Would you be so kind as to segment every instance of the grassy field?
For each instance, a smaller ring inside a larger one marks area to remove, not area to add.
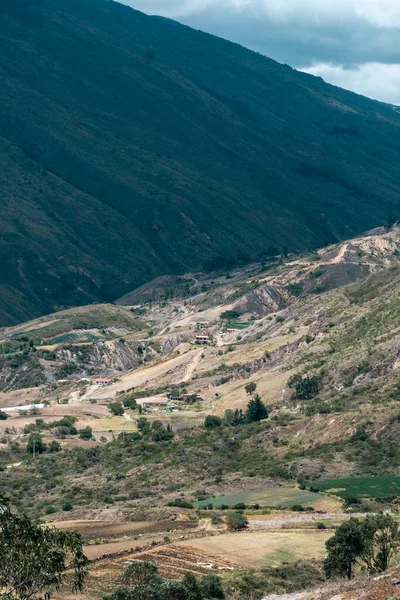
[[[350,496],[355,496],[365,498],[372,498],[390,496],[400,496],[400,476],[383,476],[381,477],[357,477],[324,481],[318,482],[317,486],[321,491],[331,493],[343,498]]]
[[[197,507],[201,507],[211,503],[215,506],[220,506],[224,504],[231,506],[240,503],[244,503],[248,505],[257,504],[264,506],[290,508],[294,505],[299,504],[305,507],[311,506],[323,510],[323,506],[331,508],[335,503],[329,502],[330,499],[326,498],[321,494],[304,491],[294,488],[269,488],[239,492],[201,501],[193,503]]]
[[[325,542],[333,534],[330,532],[304,531],[296,530],[295,531],[261,532],[252,533],[248,532],[233,534],[225,534],[217,536],[185,541],[177,545],[181,549],[204,551],[211,560],[220,558],[241,566],[256,568],[280,566],[283,562],[291,563],[301,559],[319,559],[325,556]]]

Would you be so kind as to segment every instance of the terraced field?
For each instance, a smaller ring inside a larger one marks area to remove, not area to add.
[[[239,492],[205,500],[193,503],[197,507],[203,507],[212,504],[216,507],[223,505],[234,506],[239,503],[250,505],[258,504],[265,507],[273,507],[290,508],[295,505],[301,505],[304,507],[312,507],[319,510],[334,510],[340,506],[335,500],[318,493],[300,490],[293,487],[287,488],[283,486],[278,488],[269,488]]]

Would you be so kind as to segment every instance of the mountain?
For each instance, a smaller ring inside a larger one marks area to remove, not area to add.
[[[0,183],[1,207],[0,264],[0,324],[7,325],[73,305],[113,300],[158,276],[172,274],[255,257],[271,246],[298,251],[343,239],[384,222],[390,213],[398,214],[400,207],[400,115],[398,109],[347,92],[231,43],[162,18],[148,16],[109,0],[3,0],[0,7]]]

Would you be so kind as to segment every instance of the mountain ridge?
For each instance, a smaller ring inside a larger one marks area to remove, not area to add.
[[[347,238],[384,222],[390,212],[398,213],[400,118],[396,109],[329,85],[230,42],[162,18],[150,17],[115,2],[50,0],[7,2],[0,7],[0,22],[4,35],[0,41],[1,110],[0,123],[3,139],[0,152],[3,236],[0,241],[2,324],[10,324],[72,305],[113,300],[158,276],[197,270],[217,256],[240,260],[255,258],[271,245],[298,251]]]

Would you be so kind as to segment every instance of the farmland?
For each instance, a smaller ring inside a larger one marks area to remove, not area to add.
[[[300,505],[304,507],[312,507],[318,510],[327,510],[337,508],[340,504],[322,494],[305,491],[293,488],[278,487],[280,488],[271,488],[245,491],[200,501],[193,504],[197,507],[203,507],[211,504],[215,507],[219,507],[222,505],[235,506],[236,504],[243,503],[247,505],[253,505],[257,504],[264,507],[284,508],[288,509],[295,505]]]
[[[86,598],[97,599],[115,586],[127,560],[156,560],[163,577],[181,579],[187,569],[200,576],[208,572],[222,576],[229,600],[236,598],[230,587],[240,587],[246,578],[257,580],[263,593],[297,590],[321,580],[325,541],[345,519],[381,510],[396,512],[400,486],[398,338],[398,292],[400,273],[396,265],[378,267],[380,252],[397,262],[398,233],[381,233],[338,247],[324,248],[312,262],[305,256],[262,272],[260,265],[236,269],[230,278],[199,275],[203,292],[184,299],[163,300],[133,307],[102,305],[67,310],[2,332],[0,407],[6,412],[0,423],[0,483],[16,509],[63,529],[80,531],[92,566]],[[304,287],[314,280],[309,273],[338,265],[345,271],[353,258],[358,262],[361,249],[370,248],[371,278],[325,293],[289,298],[287,284],[302,277]],[[238,306],[248,327],[240,331],[231,329],[221,314]],[[255,422],[247,419],[248,406],[258,393],[269,416]],[[230,531],[228,516],[231,511],[242,511],[249,523],[243,531]],[[227,303],[242,280],[252,281],[235,306]],[[194,339],[200,331],[208,336],[209,343],[199,348]],[[31,435],[44,444],[41,454],[32,452]],[[41,374],[41,379],[27,379],[31,369]],[[290,570],[290,581],[281,577],[283,567]]]
[[[336,495],[344,499],[350,496],[362,498],[381,498],[395,496],[400,496],[400,476],[394,476],[370,477],[355,477],[343,479],[327,480],[318,482],[318,487],[321,491]]]
[[[241,533],[234,535],[221,535],[209,538],[187,541],[177,545],[177,549],[197,550],[207,553],[211,560],[224,559],[237,566],[253,567],[276,567],[284,563],[294,563],[299,560],[320,559],[325,555],[325,541],[332,536],[330,532],[295,530],[294,531]]]

